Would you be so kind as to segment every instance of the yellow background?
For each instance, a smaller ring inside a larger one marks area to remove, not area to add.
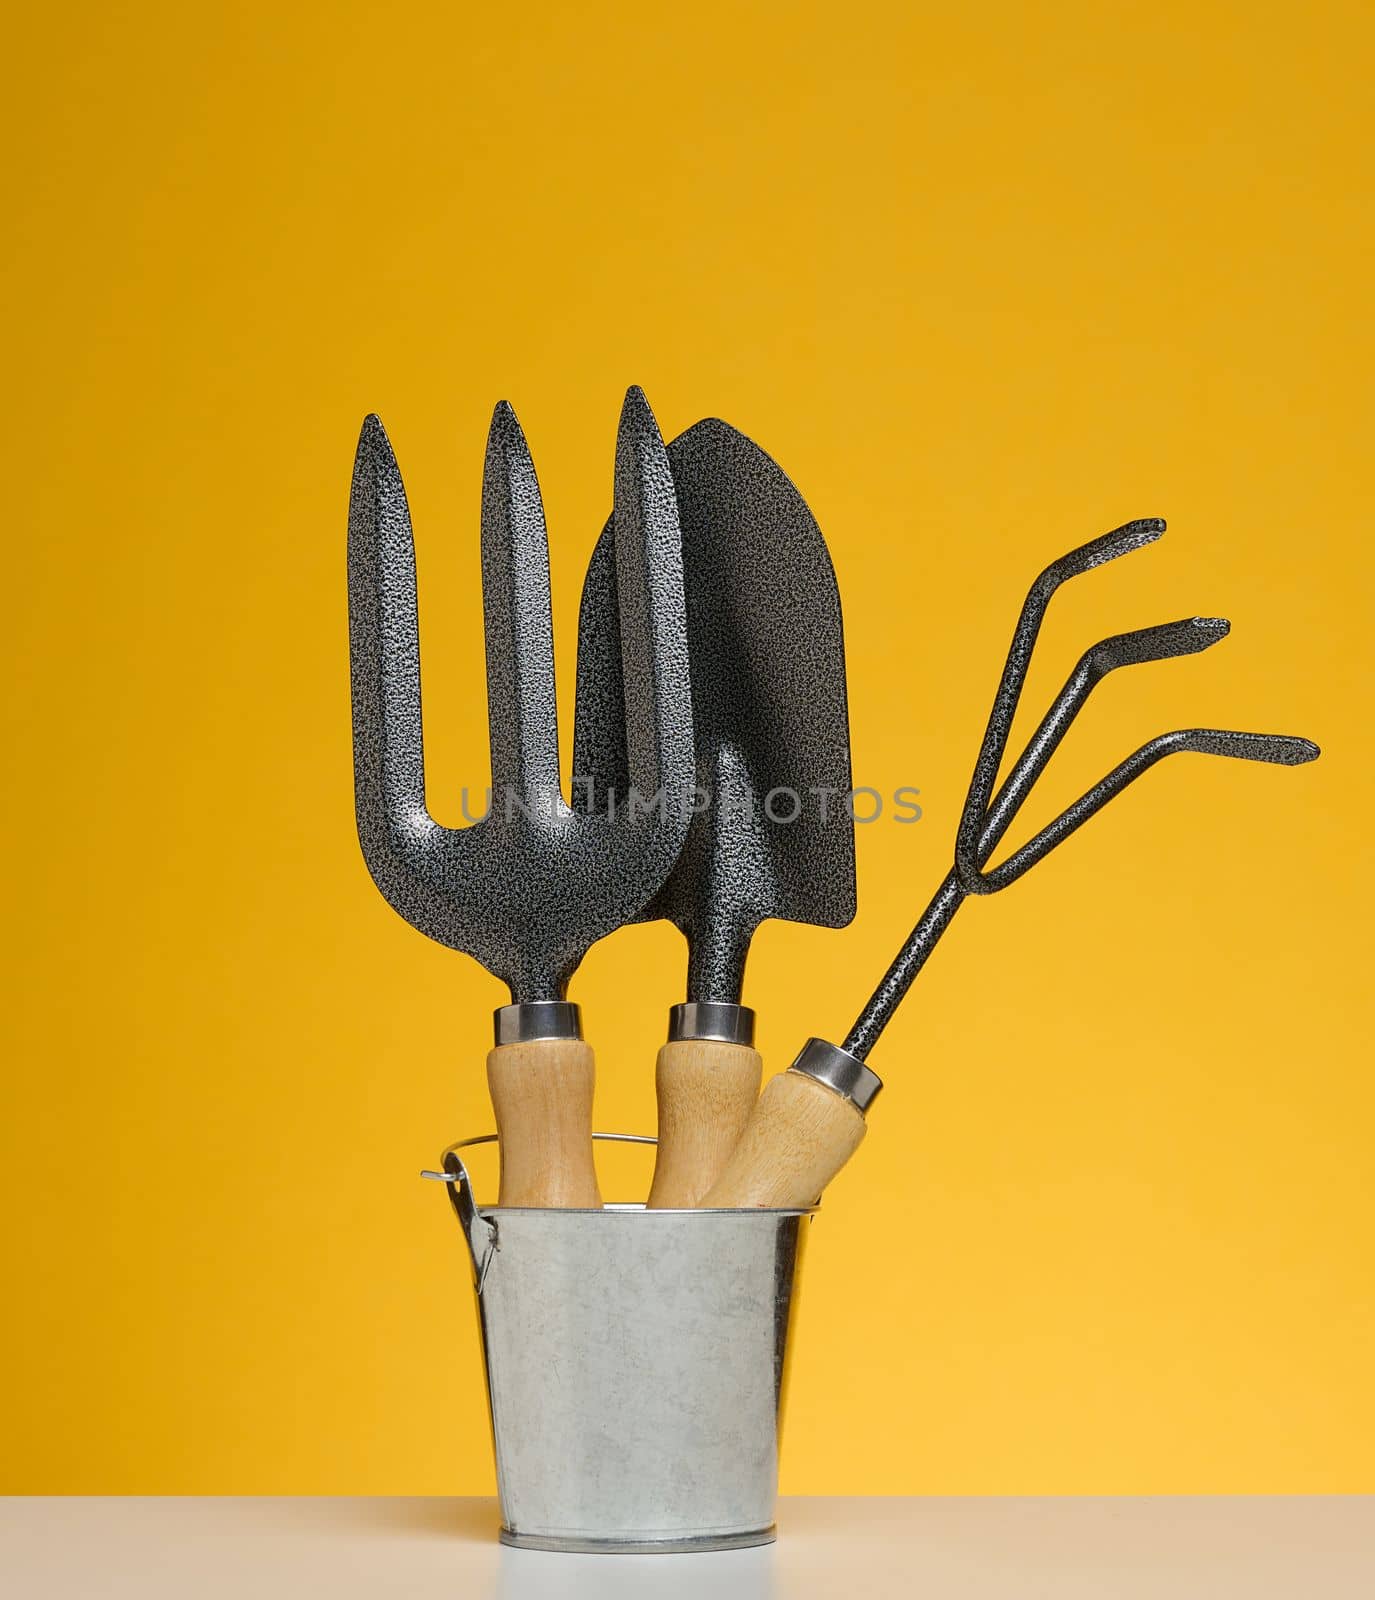
[[[1046,559],[1135,514],[1168,516],[1166,543],[1079,582],[1053,606],[1027,708],[1034,714],[1090,639],[1197,611],[1231,616],[1234,637],[1208,657],[1121,673],[1099,692],[1026,820],[1032,824],[1157,730],[1196,722],[1308,734],[1325,757],[1297,772],[1187,759],[1166,764],[1012,892],[966,908],[874,1058],[889,1083],[866,1146],[829,1196],[809,1254],[783,1487],[812,1492],[1375,1491],[1375,1090],[1365,1033],[1371,950],[1371,13],[1361,4],[696,6],[28,6],[9,18],[4,212],[7,874],[3,1488],[30,1491],[484,1492],[492,1481],[472,1313],[457,1234],[440,1193],[415,1177],[446,1141],[491,1125],[481,1071],[498,984],[400,922],[369,884],[352,832],[343,551],[346,494],[359,419],[379,410],[399,451],[418,531],[431,792],[442,820],[487,779],[476,530],[489,408],[507,396],[529,432],[549,511],[566,742],[580,573],[610,501],[613,430],[624,386],[643,383],[668,435],[713,412],[753,434],[797,479],[830,539],[847,615],[856,781],[922,788],[923,822],[859,829],[860,917],[848,933],[766,925],[747,984],[773,1066],[811,1032],[840,1035],[946,867],[959,803],[1020,594]],[[599,1053],[601,1126],[652,1126],[652,1058],[684,970],[679,936],[657,925],[622,932],[592,950],[574,984]],[[644,1181],[635,1156],[603,1173],[612,1192]]]

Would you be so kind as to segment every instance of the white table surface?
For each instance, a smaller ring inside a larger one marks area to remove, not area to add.
[[[573,1556],[504,1549],[496,1543],[496,1502],[480,1498],[33,1498],[0,1499],[0,1592],[16,1600],[144,1600],[296,1597],[497,1600],[795,1600],[930,1596],[934,1600],[1081,1600],[1273,1600],[1371,1600],[1375,1595],[1375,1498],[794,1498],[781,1503],[779,1543],[752,1550],[689,1556]]]

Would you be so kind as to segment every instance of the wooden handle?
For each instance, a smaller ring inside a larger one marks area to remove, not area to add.
[[[546,1039],[494,1047],[487,1057],[487,1076],[500,1139],[499,1206],[566,1208],[600,1208],[602,1203],[593,1161],[592,1128],[594,1058],[592,1049],[582,1040]]]
[[[649,1208],[695,1208],[717,1178],[740,1137],[757,1100],[762,1076],[762,1057],[750,1046],[714,1040],[681,1040],[665,1044],[659,1051],[656,1069],[658,1108],[658,1151],[648,1203]]]
[[[701,1202],[706,1207],[793,1208],[811,1206],[864,1139],[866,1120],[850,1100],[805,1074],[786,1070],[768,1082],[725,1169]]]

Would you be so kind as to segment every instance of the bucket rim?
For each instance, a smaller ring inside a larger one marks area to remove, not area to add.
[[[780,1217],[809,1217],[818,1214],[820,1203],[807,1207],[774,1208],[762,1207],[662,1207],[650,1208],[643,1202],[607,1202],[601,1207],[526,1207],[490,1205],[475,1201],[475,1209],[482,1217],[495,1219],[511,1215],[620,1217],[639,1215],[653,1218],[686,1216],[699,1217],[737,1216]],[[429,1179],[454,1183],[456,1178],[447,1173],[426,1170],[421,1175]]]
[[[476,1216],[485,1219],[520,1214],[587,1216],[642,1214],[652,1216],[768,1216],[772,1217],[815,1216],[820,1208],[820,1199],[811,1206],[778,1208],[754,1207],[649,1207],[642,1202],[608,1202],[600,1207],[520,1207],[485,1204],[477,1201],[464,1163],[458,1152],[473,1146],[500,1143],[500,1136],[496,1131],[464,1138],[449,1144],[441,1153],[440,1170],[422,1169],[421,1177],[442,1182],[466,1191],[465,1200]],[[593,1142],[631,1143],[658,1147],[657,1137],[649,1135],[609,1131],[592,1131]]]
[[[807,1207],[653,1208],[639,1202],[615,1202],[596,1208],[506,1207],[478,1203],[460,1151],[473,1145],[499,1143],[499,1134],[489,1133],[454,1142],[443,1151],[440,1170],[422,1169],[421,1177],[445,1184],[450,1202],[463,1231],[473,1263],[477,1291],[480,1297],[495,1249],[500,1219],[524,1216],[586,1218],[596,1217],[612,1223],[635,1217],[669,1220],[683,1218],[754,1218],[776,1224],[789,1219],[809,1219],[817,1214],[820,1202]],[[658,1145],[653,1136],[619,1133],[593,1132],[592,1140]],[[636,1222],[635,1227],[661,1225]]]

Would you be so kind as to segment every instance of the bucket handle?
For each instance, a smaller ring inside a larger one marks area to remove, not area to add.
[[[442,1171],[422,1170],[421,1177],[447,1184],[449,1198],[469,1248],[475,1274],[477,1294],[481,1294],[493,1255],[500,1249],[497,1224],[482,1215],[477,1206],[469,1173],[458,1152],[472,1146],[499,1142],[499,1134],[491,1133],[458,1141],[446,1148],[442,1156]],[[651,1136],[621,1133],[592,1132],[592,1140],[597,1141],[657,1145],[657,1139]]]

